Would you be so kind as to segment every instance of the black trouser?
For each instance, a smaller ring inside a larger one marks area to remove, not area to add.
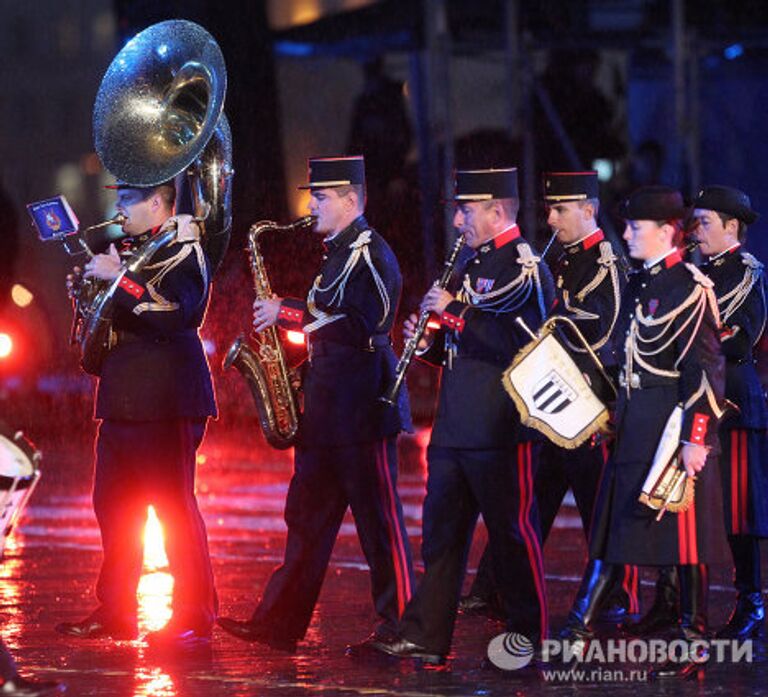
[[[539,515],[543,544],[547,540],[568,489],[572,490],[585,535],[589,535],[593,510],[602,471],[607,458],[607,450],[604,442],[592,448],[589,442],[571,450],[560,447],[547,440],[542,446],[535,478],[535,494],[539,509]],[[617,576],[612,595],[631,613],[640,611],[637,588],[637,567],[626,566],[622,574]],[[497,585],[491,572],[488,546],[480,561],[470,594],[494,602],[496,601]]]
[[[195,454],[205,432],[205,420],[176,419],[156,422],[140,422],[105,420],[100,425],[97,439],[93,502],[101,533],[104,557],[96,589],[97,596],[105,613],[124,618],[136,617],[136,590],[142,569],[143,551],[142,535],[147,516],[147,506],[153,505],[165,531],[165,544],[171,573],[174,578],[173,621],[188,627],[203,630],[210,629],[216,616],[217,603],[205,529],[194,492]]]
[[[482,514],[488,532],[493,573],[497,581],[508,629],[525,635],[535,643],[547,635],[547,611],[539,526],[533,483],[538,444],[527,442],[505,449],[470,450],[430,446],[428,453],[429,468],[426,498],[424,504],[422,553],[425,565],[425,575],[403,616],[400,632],[402,636],[436,654],[445,655],[449,652],[467,559],[478,514]]]
[[[252,621],[261,625],[276,638],[293,641],[303,638],[311,618],[347,506],[351,508],[363,552],[370,568],[372,596],[376,610],[389,630],[393,630],[412,592],[413,578],[411,555],[400,502],[396,487],[397,475],[396,437],[383,440],[330,448],[297,448],[295,452],[295,471],[290,483],[285,509],[285,518],[288,528],[284,561],[272,574],[259,604],[253,614]]]

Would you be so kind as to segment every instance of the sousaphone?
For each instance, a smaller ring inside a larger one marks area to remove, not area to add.
[[[215,271],[226,252],[231,226],[232,146],[230,129],[223,111],[227,78],[222,52],[213,37],[199,25],[185,20],[170,20],[153,25],[133,37],[115,57],[102,80],[94,105],[93,124],[95,149],[106,169],[120,182],[139,187],[148,187],[175,179],[177,191],[177,213],[192,213],[203,229],[202,243]],[[96,374],[110,345],[112,301],[119,279],[96,292],[85,310],[78,337],[81,349],[83,368]],[[175,234],[151,237],[124,265],[124,270],[140,271],[160,248],[175,241]]]

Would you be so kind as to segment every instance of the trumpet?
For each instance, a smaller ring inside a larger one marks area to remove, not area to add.
[[[400,390],[406,374],[421,339],[426,329],[430,314],[430,311],[422,311],[419,316],[414,334],[406,343],[395,370],[395,377],[392,383],[385,393],[378,399],[391,406],[395,405]],[[432,286],[445,289],[449,283],[458,259],[459,254],[465,243],[464,235],[459,235],[450,253],[444,263],[442,274]]]

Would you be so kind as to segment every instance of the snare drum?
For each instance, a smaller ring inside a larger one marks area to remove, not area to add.
[[[13,432],[3,428],[0,432],[0,555],[2,555],[7,539],[40,478],[39,462],[42,457],[30,441],[25,438],[21,431]]]

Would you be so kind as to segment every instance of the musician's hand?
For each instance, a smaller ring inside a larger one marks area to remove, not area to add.
[[[258,299],[253,302],[253,326],[256,332],[260,332],[276,324],[280,310],[282,299],[274,297],[269,299]]]
[[[705,446],[689,443],[685,443],[682,448],[682,460],[688,476],[693,476],[697,473],[703,470],[707,458],[708,450]]]
[[[70,274],[67,274],[66,279],[66,286],[68,297],[71,299],[77,299],[83,284],[83,271],[80,267],[75,266]]]
[[[97,278],[102,280],[109,281],[116,279],[122,270],[122,266],[120,258],[114,244],[111,244],[107,254],[98,254],[93,256],[85,266],[84,278]]]
[[[418,321],[418,316],[413,312],[409,317],[404,320],[403,327],[403,336],[405,341],[409,341],[415,336],[416,328]],[[429,330],[426,330],[419,341],[417,348],[420,352],[426,350],[429,346]]]
[[[453,295],[444,289],[434,285],[425,295],[420,307],[422,311],[430,311],[440,316],[444,312],[447,305],[455,299]]]

